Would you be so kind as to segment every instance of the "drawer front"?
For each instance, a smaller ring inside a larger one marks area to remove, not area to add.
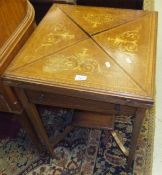
[[[69,108],[83,110],[98,112],[100,112],[110,114],[116,114],[133,115],[135,114],[136,108],[132,107],[124,106],[117,104],[103,102],[91,100],[80,98],[62,95],[58,94],[50,93],[45,93],[43,92],[26,90],[26,94],[29,100],[30,101],[35,104],[40,104],[54,106],[66,108]]]
[[[97,129],[114,130],[114,126],[115,116],[113,115],[103,114],[95,112],[80,111],[76,110],[74,113],[72,121],[72,126],[77,127],[92,128]]]

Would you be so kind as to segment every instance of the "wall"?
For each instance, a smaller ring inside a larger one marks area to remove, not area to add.
[[[157,63],[156,82],[156,113],[155,130],[155,136],[153,160],[153,164],[152,175],[161,175],[162,173],[162,0],[155,0],[155,10],[159,12],[158,19],[158,35],[157,54]]]

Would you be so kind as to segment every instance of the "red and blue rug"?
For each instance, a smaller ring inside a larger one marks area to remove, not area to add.
[[[126,159],[121,152],[116,143],[109,132],[110,131],[89,129],[77,128],[67,135],[67,137],[54,148],[55,157],[51,159],[44,150],[40,155],[25,133],[14,120],[10,122],[10,126],[5,126],[5,122],[9,122],[8,118],[4,118],[6,114],[1,114],[0,120],[2,120],[1,125],[4,128],[0,130],[4,132],[0,134],[0,175],[133,175],[144,175],[145,169],[145,159],[148,147],[149,147],[148,134],[148,126],[149,116],[146,116],[140,135],[135,161],[132,171],[126,171]],[[40,114],[50,137],[57,136],[70,122],[73,112],[72,110],[61,109],[59,108],[39,107]],[[116,126],[115,130],[121,137],[122,141],[127,148],[129,147],[132,130],[132,126],[133,116],[118,116],[115,125]]]

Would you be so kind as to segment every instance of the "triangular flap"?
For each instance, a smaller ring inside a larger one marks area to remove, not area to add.
[[[84,39],[88,38],[88,36],[75,24],[56,6],[53,6],[44,18],[26,43],[17,56],[12,62],[9,67],[9,70],[12,70],[16,68],[32,62],[43,57],[56,52],[77,42]]]
[[[92,35],[99,32],[110,29],[114,27],[122,24],[135,19],[148,13],[148,12],[137,10],[116,9],[111,8],[95,7],[76,6],[62,5],[58,5],[61,10],[62,10],[76,23],[85,31],[89,34]]]
[[[155,14],[151,13],[149,14],[144,16],[136,20],[126,24],[124,24],[111,30],[101,33],[95,36],[94,37],[94,38],[99,45],[121,66],[129,75],[141,88],[145,90],[147,94],[151,95],[152,93],[152,87],[154,75],[155,57],[154,52],[155,54],[155,47],[156,29],[155,20],[156,22]]]
[[[59,52],[39,60],[35,62],[20,68],[12,72],[12,76],[18,76],[25,79],[45,82],[49,84],[62,84],[68,86],[74,86],[86,88],[90,90],[104,90],[108,92],[115,92],[129,94],[139,96],[147,96],[120,67],[96,45],[92,40],[88,39],[80,42],[76,45],[74,45]]]

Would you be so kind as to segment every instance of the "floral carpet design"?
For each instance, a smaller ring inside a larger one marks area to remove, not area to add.
[[[66,138],[59,143],[54,149],[55,156],[53,159],[49,157],[45,151],[42,154],[38,153],[36,149],[30,141],[30,139],[26,136],[25,132],[21,129],[20,130],[15,138],[4,138],[0,140],[0,175],[134,175],[144,175],[145,157],[147,151],[148,143],[148,116],[146,116],[141,132],[138,145],[139,145],[136,152],[136,156],[133,168],[130,172],[126,171],[126,159],[121,152],[109,131],[103,130],[87,129],[81,128],[77,128],[69,133]],[[39,109],[42,119],[50,137],[57,136],[57,134],[63,131],[66,126],[70,123],[72,117],[73,111],[59,108],[39,107]],[[133,116],[117,116],[116,118],[115,129],[118,134],[120,134],[122,141],[127,148],[129,147],[132,130],[132,126]]]

